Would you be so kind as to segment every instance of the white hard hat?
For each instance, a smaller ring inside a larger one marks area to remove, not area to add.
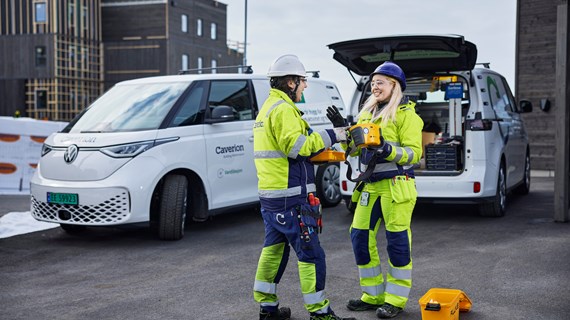
[[[287,54],[277,58],[271,65],[266,76],[270,77],[280,77],[289,75],[293,75],[305,77],[306,73],[305,69],[303,65],[297,56],[291,54]]]

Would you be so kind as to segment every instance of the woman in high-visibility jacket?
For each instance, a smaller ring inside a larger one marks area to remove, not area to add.
[[[308,202],[309,195],[315,192],[314,175],[314,165],[309,161],[310,157],[341,140],[347,140],[344,129],[329,129],[318,132],[313,132],[306,121],[301,118],[302,113],[294,103],[301,101],[303,91],[307,86],[305,68],[295,55],[285,55],[276,59],[268,71],[271,87],[268,99],[264,103],[257,116],[254,125],[254,158],[258,179],[258,189],[265,228],[265,241],[259,260],[254,285],[254,299],[260,303],[260,320],[284,320],[290,318],[291,312],[289,308],[283,307],[279,308],[279,301],[276,291],[277,286],[288,262],[290,247],[294,250],[298,258],[298,268],[305,308],[310,314],[310,320],[354,320],[354,318],[340,318],[334,314],[324,291],[326,272],[325,255],[318,238],[318,221],[320,206]]]
[[[360,183],[352,196],[357,205],[350,231],[353,249],[359,272],[362,295],[360,299],[349,300],[347,308],[354,311],[375,310],[378,318],[392,318],[398,315],[406,305],[412,284],[411,219],[417,196],[413,166],[420,161],[422,150],[422,135],[423,121],[415,112],[415,103],[404,98],[402,93],[406,87],[406,78],[401,68],[393,62],[384,62],[371,75],[371,94],[358,116],[358,123],[373,123],[381,126],[381,145],[376,148],[356,148],[352,145],[344,145],[353,157],[359,155],[361,163],[368,166],[370,159],[375,159],[376,163],[372,175]],[[376,239],[380,224],[383,219],[385,224],[389,267],[385,279],[381,269]]]

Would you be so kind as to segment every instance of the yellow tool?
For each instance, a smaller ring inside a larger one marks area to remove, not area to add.
[[[373,123],[363,123],[352,126],[348,131],[349,145],[351,141],[357,148],[374,148],[380,146],[382,139],[380,126]],[[377,157],[377,153],[373,151],[373,156],[368,161],[367,168],[363,171],[360,167],[361,162],[359,157],[359,162],[358,160],[360,175],[354,179],[352,176],[352,169],[349,162],[347,162],[348,165],[346,174],[348,180],[355,182],[363,181],[369,178],[373,173],[376,165]]]
[[[379,126],[375,124],[371,123],[365,123],[352,126],[349,130],[350,136],[356,147],[363,148],[370,147],[379,146],[381,142],[381,130]]]
[[[331,162],[338,162],[345,161],[345,154],[344,152],[336,151],[329,149],[328,149],[310,158],[310,161],[314,163]]]

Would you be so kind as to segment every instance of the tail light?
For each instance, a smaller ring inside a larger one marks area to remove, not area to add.
[[[481,183],[477,181],[473,183],[473,192],[475,193],[479,193],[481,190]]]

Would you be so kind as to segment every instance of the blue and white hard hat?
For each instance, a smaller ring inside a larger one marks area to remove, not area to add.
[[[376,74],[380,74],[396,79],[400,84],[403,92],[406,88],[406,78],[404,73],[402,69],[396,64],[390,61],[386,61],[377,67],[374,72],[370,74],[370,79]]]

